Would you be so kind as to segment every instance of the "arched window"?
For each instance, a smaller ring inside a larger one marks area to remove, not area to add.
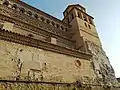
[[[55,26],[55,24],[56,23],[52,22],[52,25]]]
[[[10,2],[6,1],[2,4],[8,6],[10,4],[8,3]]]
[[[91,26],[88,24],[89,29],[91,29]]]
[[[28,11],[28,15],[31,16],[32,16],[32,12],[30,11]]]
[[[51,22],[47,19],[46,21],[48,25],[50,23]]]
[[[59,24],[56,24],[56,27],[59,28]]]
[[[61,30],[64,30],[64,28],[65,27],[61,26]]]
[[[31,34],[28,34],[28,37],[32,37],[30,38],[35,37]]]
[[[17,9],[17,5],[15,4],[13,4],[12,7],[13,9]]]
[[[93,23],[92,19],[89,18],[89,19],[90,24],[94,24]]]
[[[87,19],[86,15],[83,15],[83,18],[86,22],[87,20]]]
[[[85,24],[84,22],[85,26],[86,28],[87,26],[86,22]]]
[[[40,18],[42,19],[40,20],[45,21],[45,18],[43,17]]]
[[[36,14],[33,16],[37,19],[38,19],[38,15]]]
[[[25,9],[24,8],[20,8],[20,12],[23,13],[25,12]]]
[[[81,13],[78,12],[78,17],[81,18],[82,18]]]

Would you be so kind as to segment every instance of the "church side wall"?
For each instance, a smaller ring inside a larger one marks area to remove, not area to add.
[[[87,80],[83,80],[88,78],[90,79],[94,79],[95,77],[89,60],[81,59],[65,55],[51,52],[50,51],[46,51],[44,50],[31,47],[18,44],[1,40],[0,41],[0,76],[1,80],[24,80],[37,81],[41,81],[60,82],[67,82],[69,83],[79,81],[85,81]]]

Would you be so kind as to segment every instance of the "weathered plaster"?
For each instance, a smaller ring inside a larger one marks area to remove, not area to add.
[[[82,59],[69,56],[61,54],[55,53],[48,51],[31,47],[13,43],[1,40],[0,41],[0,63],[1,61],[0,66],[1,70],[0,71],[0,77],[5,79],[20,80],[25,80],[23,79],[30,80],[47,81],[66,82],[75,82],[79,80],[84,81],[86,80],[82,80],[84,76],[85,78],[87,77],[91,79],[94,79],[95,77],[93,70],[91,67],[91,65],[90,61]]]

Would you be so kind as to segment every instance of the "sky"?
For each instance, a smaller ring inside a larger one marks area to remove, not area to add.
[[[120,77],[120,0],[21,0],[45,12],[62,20],[63,16],[63,12],[68,5],[71,4],[79,4],[84,6],[87,10],[88,14],[92,15],[95,19],[94,20],[97,30],[98,33],[100,37],[103,47],[103,48],[105,51],[110,60],[110,62],[113,67],[114,68],[116,77]]]

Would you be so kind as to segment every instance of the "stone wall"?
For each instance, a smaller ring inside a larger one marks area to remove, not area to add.
[[[33,13],[39,17],[35,18],[31,18],[27,13],[22,13],[16,10],[16,11],[11,7],[12,3],[6,6],[9,6],[7,7],[4,5],[0,5],[0,21],[2,25],[4,23],[3,29],[7,29],[9,31],[3,30],[1,30],[0,35],[0,86],[0,90],[120,90],[120,88],[116,89],[111,86],[114,86],[117,82],[115,76],[114,71],[111,65],[110,64],[109,60],[102,48],[98,37],[97,36],[98,39],[94,38],[83,33],[81,34],[87,38],[100,44],[100,46],[98,46],[92,43],[87,41],[87,46],[88,52],[80,52],[76,50],[72,50],[75,46],[73,45],[74,41],[70,39],[72,35],[73,34],[68,35],[67,31],[71,28],[67,25],[56,19],[46,14],[42,13],[43,14],[48,17],[48,16],[52,18],[53,20],[49,18],[45,18],[42,16],[38,16],[40,12],[35,12]],[[63,46],[65,47],[58,46],[44,41],[50,37],[58,39],[58,41],[62,41],[58,44]],[[34,36],[34,38],[27,37],[30,35]],[[27,4],[20,2],[22,6]],[[96,33],[94,36],[98,35],[97,34],[96,32],[90,32],[92,33]],[[45,40],[41,41],[39,39],[43,40],[41,39],[45,38]],[[95,30],[92,26],[92,30],[96,31]],[[41,35],[46,36],[44,37],[40,37]],[[5,21],[13,22],[9,23]],[[87,30],[87,28],[81,28]],[[29,8],[30,8],[35,9],[29,6]],[[23,32],[24,28],[26,31]],[[75,24],[75,28],[76,27],[75,23],[71,25]],[[20,34],[15,34],[15,33],[19,33]],[[66,47],[70,47],[71,48],[66,48]],[[55,23],[53,22],[55,19]],[[19,22],[17,21],[21,21],[21,23]],[[81,43],[80,41],[80,45],[81,47]],[[2,4],[1,0],[0,3]],[[27,11],[27,7],[26,10],[24,11]],[[77,26],[76,31],[78,28]],[[89,51],[91,54],[88,53]],[[13,2],[13,0],[10,1]],[[34,30],[34,35],[33,33]],[[11,32],[16,32],[14,33]],[[35,33],[40,33],[38,34]],[[15,43],[12,42],[17,42]]]
[[[100,86],[94,85],[96,86],[92,85],[82,85],[78,83],[70,83],[72,84],[68,83],[55,83],[51,82],[53,83],[48,82],[50,83],[46,82],[38,82],[40,83],[36,82],[30,82],[18,81],[14,81],[16,82],[12,81],[11,82],[9,81],[10,82],[2,81],[4,82],[0,82],[0,90],[120,90],[120,88],[118,87],[112,87],[104,86]]]
[[[94,72],[96,75],[97,79],[95,79],[99,82],[97,83],[101,83],[109,85],[112,85],[118,82],[117,81],[116,79],[114,70],[111,65],[109,59],[106,54],[102,48],[103,47],[100,47],[94,44],[95,43],[87,42],[89,52],[93,55],[93,58],[91,59],[91,63],[93,67]]]
[[[84,83],[93,83],[96,77],[92,68],[90,61],[88,60],[77,58],[70,56],[65,55],[52,52],[41,49],[31,47],[14,43],[1,40],[0,41],[0,79],[3,80],[17,80],[36,81],[41,81],[60,82],[66,82],[70,83],[73,82],[80,81]]]
[[[110,64],[109,60],[102,48],[101,48],[90,42],[87,42],[89,52],[94,56],[89,60],[77,58],[70,56],[52,52],[50,51],[45,50],[32,47],[19,44],[6,41],[2,40],[0,40],[0,80],[0,87],[3,88],[11,88],[13,89],[6,89],[9,90],[18,90],[13,88],[24,88],[27,90],[37,90],[41,88],[45,88],[40,90],[46,90],[46,88],[49,90],[74,90],[76,89],[73,89],[78,87],[73,84],[68,87],[70,89],[66,89],[64,88],[68,88],[67,84],[71,83],[75,83],[78,81],[83,84],[85,84],[83,86],[77,89],[76,90],[89,90],[90,87],[90,90],[119,90],[119,88],[117,89],[109,89],[117,82],[115,78],[114,71],[111,65]],[[66,83],[64,84],[57,84],[57,86],[45,84],[44,85],[40,83],[41,81],[54,83],[52,82],[62,83]],[[102,86],[96,86],[97,85],[107,85],[106,87]],[[95,86],[89,85],[87,84],[94,84]],[[8,80],[8,82],[4,82],[4,80]],[[56,89],[48,89],[52,87]],[[19,83],[18,81],[25,81]],[[36,83],[30,83],[31,82],[38,82]],[[0,89],[1,90],[7,90],[5,89]],[[26,82],[30,82],[28,83],[30,84],[26,83]],[[9,81],[13,80],[12,81],[12,82]]]

